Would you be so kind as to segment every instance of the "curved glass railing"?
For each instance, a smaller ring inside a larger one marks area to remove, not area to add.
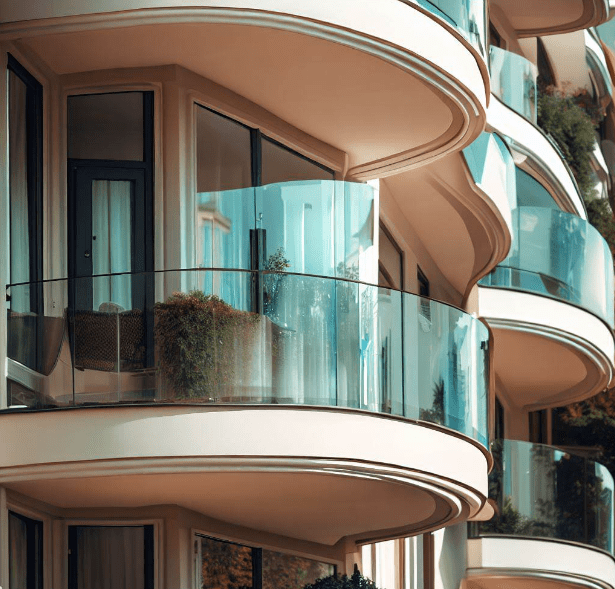
[[[490,68],[491,92],[505,104],[534,124],[537,120],[537,111],[536,107],[537,95],[537,68],[532,62],[519,55],[491,45],[490,50]]]
[[[486,3],[482,0],[470,0],[466,1],[452,0],[415,0],[419,5],[456,27],[463,36],[474,45],[477,50],[484,56],[486,56],[486,40],[487,36],[486,31]]]
[[[539,537],[583,543],[613,552],[613,508],[614,486],[613,478],[605,467],[584,457],[574,455],[549,446],[510,440],[497,440],[492,446],[494,467],[490,475],[490,497],[497,502],[496,514],[490,521],[473,524],[470,529],[474,535],[485,535],[498,534],[510,536]]]
[[[9,404],[31,408],[149,402],[188,403],[279,404],[356,408],[436,423],[457,430],[486,446],[489,369],[489,331],[480,321],[457,308],[415,295],[350,280],[286,273],[209,269],[196,269],[137,274],[120,274],[10,286],[11,298],[35,289],[43,296],[44,314],[8,312]],[[106,293],[106,301],[95,308],[92,303],[95,293]],[[119,306],[118,299],[134,301],[130,309]]]
[[[513,242],[508,256],[491,274],[480,280],[479,285],[524,291],[564,301],[578,306],[592,313],[612,326],[613,322],[613,259],[607,244],[598,231],[586,221],[574,215],[555,209],[536,207],[521,207],[513,211]]]

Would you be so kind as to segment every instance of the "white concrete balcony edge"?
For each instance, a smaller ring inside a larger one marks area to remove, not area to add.
[[[180,24],[235,25],[259,27],[306,35],[358,50],[410,74],[417,84],[429,87],[449,110],[451,120],[435,135],[426,134],[417,145],[407,141],[403,150],[396,144],[395,152],[369,160],[366,156],[354,160],[351,152],[348,175],[360,179],[383,177],[438,158],[468,145],[483,130],[489,96],[489,81],[486,64],[471,45],[439,19],[399,0],[381,0],[376,11],[371,1],[338,0],[334,3],[318,2],[298,3],[285,0],[226,0],[222,3],[211,0],[188,0],[180,6],[169,6],[169,0],[112,0],[84,6],[62,0],[41,6],[27,3],[18,8],[13,3],[1,0],[0,11],[4,24],[0,25],[0,40],[17,40],[29,37],[160,24]],[[325,141],[335,144],[335,137],[322,136]],[[350,146],[338,144],[339,148],[350,150]],[[326,130],[319,129],[315,134],[326,134]],[[324,78],[319,83],[332,83]]]
[[[468,580],[480,582],[471,584],[486,588],[507,586],[513,589],[527,587],[528,578],[543,582],[540,586],[560,587],[564,584],[597,589],[613,589],[615,585],[615,561],[611,555],[587,545],[547,539],[500,537],[488,536],[468,541]]]
[[[523,157],[527,157],[552,189],[553,194],[563,210],[576,214],[583,219],[587,219],[585,209],[575,183],[572,178],[558,151],[541,131],[525,118],[506,106],[494,96],[490,103],[487,115],[488,125],[497,132],[510,140],[511,147]]]
[[[615,344],[613,332],[604,322],[591,313],[573,305],[548,297],[512,290],[490,287],[480,287],[478,291],[479,303],[479,315],[487,321],[492,329],[532,335],[552,341],[554,345],[562,346],[581,359],[587,372],[584,378],[554,395],[539,393],[537,399],[525,408],[529,409],[549,407],[585,399],[607,387],[613,375],[615,356]],[[517,361],[512,357],[505,360],[512,365]],[[524,368],[518,365],[517,370]],[[498,338],[496,333],[496,346]]]
[[[178,504],[235,523],[328,544],[334,543],[342,536],[353,536],[359,541],[396,537],[464,520],[479,512],[487,498],[487,451],[466,437],[441,427],[354,410],[260,406],[184,406],[106,407],[1,414],[3,451],[0,457],[0,484],[59,507],[99,505],[136,501],[140,504]],[[271,513],[268,520],[260,521],[251,503]],[[336,509],[335,522],[323,525],[330,510]],[[307,518],[304,527],[293,524],[296,518]],[[230,483],[233,492],[222,492]]]

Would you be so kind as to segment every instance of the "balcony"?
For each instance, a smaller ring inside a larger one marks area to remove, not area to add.
[[[493,445],[495,465],[490,477],[490,493],[497,502],[497,513],[491,521],[472,525],[471,530],[474,539],[469,540],[469,563],[468,578],[472,587],[485,589],[501,586],[504,578],[507,587],[527,587],[528,577],[538,585],[561,587],[563,583],[578,586],[615,586],[615,561],[613,557],[613,511],[614,487],[613,478],[605,467],[588,459],[570,454],[552,447],[504,439]]]
[[[177,92],[177,85],[253,125],[275,129],[275,135],[290,138],[324,160],[334,158],[339,169],[359,179],[380,178],[451,153],[470,143],[483,130],[487,102],[488,72],[484,57],[474,46],[485,47],[485,0],[474,0],[470,3],[382,0],[375,11],[373,4],[342,0],[334,3],[292,2],[285,0],[246,0],[242,2],[186,2],[182,5],[150,0],[133,0],[86,7],[58,1],[41,8],[25,3],[21,6],[3,0],[0,4],[0,40],[19,39],[32,61],[40,61],[69,88],[99,86],[113,83],[165,85]]]
[[[490,50],[491,89],[493,94],[509,107],[532,123],[536,125],[537,112],[536,108],[537,90],[537,67],[525,57],[491,45]]]
[[[490,58],[492,93],[498,100],[491,100],[488,112],[488,124],[505,138],[510,147],[514,150],[516,163],[523,164],[545,180],[562,209],[586,218],[586,212],[574,178],[559,149],[553,140],[536,126],[537,116],[537,67],[524,57],[496,47],[490,47]]]
[[[467,40],[471,42],[481,55],[485,56],[487,47],[486,38],[486,19],[485,4],[479,0],[473,0],[467,4],[457,2],[454,0],[416,0],[419,5],[455,27]]]
[[[5,446],[14,448],[3,456],[0,479],[8,487],[51,504],[66,506],[132,501],[135,495],[147,504],[178,504],[245,526],[332,545],[344,536],[367,538],[401,535],[463,520],[479,510],[486,494],[489,333],[477,319],[446,304],[352,280],[268,271],[194,269],[134,275],[113,275],[10,286],[12,304],[38,295],[45,313],[8,313],[10,399],[12,406],[2,415]],[[212,489],[244,476],[245,495],[195,498],[195,488]],[[275,512],[284,495],[292,497],[303,507]],[[120,303],[144,296],[147,309],[122,309]],[[133,488],[145,473],[152,478],[144,490],[123,494],[118,489]],[[330,522],[322,505],[346,504]],[[106,300],[93,311],[80,303],[102,297]],[[73,478],[69,495],[61,489]]]
[[[540,0],[530,3],[511,3],[504,0],[495,0],[492,6],[508,20],[508,25],[514,29],[518,37],[534,37],[582,30],[599,24],[608,20],[612,10],[608,0],[572,0],[554,3],[549,0]]]
[[[533,207],[521,207],[513,211],[513,244],[507,259],[479,283],[479,309],[493,329],[496,340],[495,369],[503,384],[521,407],[552,406],[591,396],[608,385],[613,369],[613,260],[607,245],[599,233],[584,220],[556,209]]]

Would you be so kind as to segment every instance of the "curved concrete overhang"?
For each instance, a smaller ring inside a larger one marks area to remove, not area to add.
[[[498,589],[504,586],[511,589],[563,589],[561,587],[597,589],[613,589],[615,585],[615,560],[611,554],[587,545],[547,539],[486,536],[468,541],[468,566],[466,579],[467,589]]]
[[[109,0],[84,7],[62,1],[43,7],[28,3],[18,7],[7,1],[0,2],[0,40],[11,41],[27,55],[41,61],[58,76],[87,72],[177,64],[240,95],[313,137],[347,154],[345,171],[351,178],[370,179],[396,173],[465,147],[484,129],[489,91],[486,62],[454,28],[425,10],[398,0],[382,0],[375,11],[372,4],[343,0],[334,3],[267,0],[190,1],[170,8],[167,1],[127,1]]]
[[[608,0],[542,0],[518,2],[511,2],[507,0],[493,0],[491,4],[504,14],[518,37],[533,37],[564,33],[580,30],[599,25],[609,19],[612,13]]]
[[[101,408],[1,414],[3,449],[0,465],[0,484],[23,494],[58,507],[128,507],[140,505],[176,504],[236,525],[330,545],[347,536],[362,542],[418,533],[470,518],[483,507],[487,491],[488,454],[482,446],[446,428],[358,411],[309,408],[241,406],[207,407],[186,405]]]
[[[482,165],[485,172],[480,179],[474,178],[462,153],[451,154],[437,161],[414,170],[386,178],[381,185],[381,207],[398,223],[402,215],[412,227],[426,251],[447,281],[460,296],[456,304],[461,304],[478,280],[489,272],[506,257],[511,244],[512,222],[510,206],[506,192],[506,169],[492,151],[484,154]],[[387,197],[394,199],[398,216],[393,216],[386,204]],[[448,239],[442,239],[442,230],[446,233]]]
[[[542,184],[551,194],[562,210],[574,214],[586,220],[587,216],[585,208],[575,182],[558,149],[538,127],[493,97],[490,103],[488,111],[488,126],[506,138],[514,154],[516,164],[525,169],[542,180]]]
[[[479,314],[486,319],[493,332],[495,342],[494,365],[495,372],[510,398],[517,406],[530,410],[559,406],[591,397],[607,387],[613,375],[615,348],[613,332],[606,324],[591,313],[573,305],[550,298],[518,291],[489,287],[480,287],[478,291],[479,303]]]

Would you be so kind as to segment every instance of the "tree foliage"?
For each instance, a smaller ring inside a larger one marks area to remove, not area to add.
[[[615,222],[611,208],[607,201],[596,197],[592,177],[591,159],[595,141],[595,130],[605,115],[604,109],[596,104],[587,90],[581,89],[571,92],[562,91],[552,86],[547,86],[542,88],[538,96],[538,125],[555,140],[571,170],[575,178],[586,207],[589,221],[601,234],[609,246],[611,252],[615,257]]]
[[[586,202],[595,198],[592,184],[591,167],[590,163],[595,141],[595,125],[587,111],[580,105],[586,102],[578,100],[579,94],[567,94],[552,87],[548,87],[538,95],[538,125],[546,132],[552,136],[562,152],[574,175],[582,195]]]

